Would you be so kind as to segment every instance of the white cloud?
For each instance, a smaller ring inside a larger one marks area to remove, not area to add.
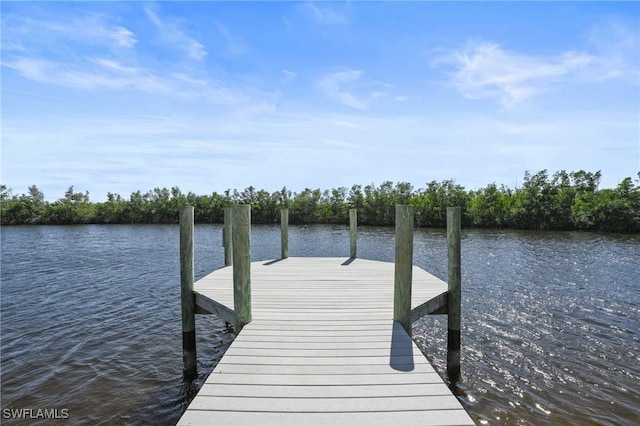
[[[221,105],[235,105],[260,100],[264,95],[248,89],[241,88],[235,89],[222,82],[212,80],[198,79],[182,73],[161,72],[137,67],[128,66],[114,60],[102,58],[91,58],[87,63],[75,64],[69,64],[37,58],[19,58],[14,60],[6,61],[2,65],[13,70],[24,77],[37,82],[85,90],[99,90],[104,89],[118,91],[134,91],[146,93],[167,95],[179,100],[194,102],[205,102]]]
[[[134,47],[137,41],[134,33],[125,27],[117,25],[110,25],[105,22],[107,18],[101,15],[92,15],[75,19],[67,23],[46,22],[40,23],[44,28],[53,31],[66,35],[78,41],[90,39],[107,41],[116,46],[128,48]]]
[[[40,44],[63,44],[72,43],[87,44],[104,43],[106,47],[115,48],[133,48],[138,41],[134,33],[126,27],[110,23],[110,18],[102,14],[84,14],[63,22],[46,19],[30,18],[12,15],[9,19],[3,21],[3,48],[8,47],[12,50],[24,50],[24,43],[28,41]]]
[[[316,4],[312,2],[306,2],[304,7],[313,17],[316,22],[325,25],[340,25],[348,23],[348,19],[346,14],[338,12],[334,9],[324,6],[321,7]]]
[[[138,74],[138,68],[126,66],[116,61],[103,58],[93,58],[91,61],[107,69],[117,72],[125,74]]]
[[[610,19],[593,26],[587,34],[586,39],[593,47],[597,56],[597,60],[585,74],[584,78],[595,81],[602,81],[614,79],[623,79],[637,85],[640,80],[640,36],[637,27],[633,30],[621,22]]]
[[[387,90],[390,86],[386,84],[362,79],[363,71],[347,68],[328,73],[318,80],[315,87],[324,95],[345,105],[356,109],[367,110],[376,99],[383,97],[387,95]],[[353,93],[357,90],[360,94]],[[372,90],[374,88],[379,90]]]
[[[108,37],[116,42],[119,46],[128,47],[133,47],[137,42],[136,38],[135,38],[133,33],[127,29],[123,27],[116,27],[109,32]]]
[[[155,93],[166,93],[170,91],[169,85],[157,76],[149,75],[144,76],[136,69],[123,66],[114,61],[97,58],[93,58],[94,67],[81,67],[38,58],[20,58],[2,64],[8,68],[12,69],[26,78],[41,83],[45,83],[80,89],[105,89],[116,90],[135,89]]]
[[[431,62],[432,66],[450,65],[454,70],[450,74],[450,82],[462,95],[470,99],[497,98],[505,108],[509,108],[548,89],[553,84],[587,67],[594,62],[595,57],[586,53],[568,52],[552,57],[542,57],[530,56],[507,51],[494,43],[483,42],[479,43],[471,43],[463,49],[454,50],[441,55]]]
[[[498,44],[489,42],[470,42],[463,48],[439,51],[431,62],[432,67],[446,66],[450,68],[449,83],[468,99],[494,98],[499,100],[503,107],[508,108],[566,83],[594,84],[611,80],[620,80],[636,86],[640,81],[640,33],[631,27],[635,24],[614,19],[608,19],[592,26],[584,37],[585,45],[581,51],[570,50],[549,56],[541,56],[529,55],[506,50]]]
[[[185,34],[181,27],[179,20],[172,18],[163,19],[156,13],[149,8],[145,8],[144,10],[149,20],[155,25],[158,30],[160,38],[170,47],[184,52],[192,59],[199,61],[203,60],[207,53],[205,46],[201,43]]]
[[[222,36],[226,44],[226,48],[228,52],[234,55],[241,55],[245,53],[247,49],[244,43],[243,43],[236,37],[234,37],[225,25],[218,21],[214,21],[219,34]]]
[[[297,73],[294,72],[286,69],[283,69],[282,72],[284,76],[284,81],[290,81],[296,78],[297,77]]]
[[[71,183],[90,191],[94,200],[101,201],[108,190],[125,196],[132,191],[175,185],[200,194],[252,185],[272,191],[287,185],[294,191],[307,187],[327,188],[388,180],[412,182],[417,188],[432,180],[455,179],[470,190],[494,181],[509,184],[522,177],[524,170],[602,170],[608,187],[627,175],[632,175],[637,165],[637,117],[597,111],[588,117],[578,116],[556,120],[552,118],[496,119],[491,116],[450,115],[445,113],[435,116],[369,116],[358,113],[332,114],[301,113],[283,115],[264,103],[242,117],[232,113],[213,114],[205,110],[202,114],[174,113],[151,117],[139,114],[87,117],[42,117],[36,130],[29,118],[6,121],[3,138],[3,179],[16,190],[25,190],[28,185],[37,184],[46,194],[60,196]],[[621,151],[602,150],[601,136],[618,134],[607,146],[618,146]],[[63,178],[58,188],[49,177],[58,173]],[[122,182],[105,181],[104,176],[118,176]],[[33,160],[34,152],[38,152],[38,161]]]

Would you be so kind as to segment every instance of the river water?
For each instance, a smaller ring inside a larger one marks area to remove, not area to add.
[[[11,417],[30,409],[33,418],[43,409],[60,417],[53,424],[175,424],[196,391],[233,339],[214,315],[196,317],[199,378],[193,384],[183,383],[179,283],[179,228],[173,225],[4,226],[1,231],[1,423],[20,424]],[[463,284],[462,379],[455,391],[477,424],[640,425],[640,236],[565,232],[535,232],[463,230],[462,251]],[[290,256],[349,256],[349,236],[347,227],[290,227]],[[415,234],[414,263],[446,281],[446,239],[444,230],[418,229]],[[414,324],[414,338],[441,375],[446,365],[446,316],[430,316]],[[196,225],[196,279],[223,265],[220,225]],[[358,257],[393,262],[394,229],[363,227],[359,228]],[[252,261],[279,257],[279,227],[254,226],[252,230]]]

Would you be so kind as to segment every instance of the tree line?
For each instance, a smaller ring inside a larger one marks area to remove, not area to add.
[[[468,191],[453,180],[431,181],[424,188],[416,189],[409,183],[387,181],[379,185],[356,185],[325,190],[307,188],[300,192],[292,192],[285,187],[272,193],[250,186],[242,191],[228,190],[221,194],[197,195],[191,192],[184,194],[178,187],[166,188],[155,188],[144,193],[132,192],[127,200],[118,194],[108,193],[106,202],[91,203],[88,192],[77,192],[72,185],[59,200],[47,203],[42,192],[34,185],[28,188],[28,193],[15,196],[7,185],[0,185],[0,221],[2,225],[37,224],[89,224],[178,223],[178,208],[187,205],[194,205],[196,223],[221,223],[223,219],[223,208],[237,204],[252,204],[252,223],[278,223],[280,209],[288,207],[290,224],[347,224],[349,208],[358,208],[358,223],[364,225],[393,226],[395,219],[395,204],[413,204],[416,210],[415,223],[417,227],[446,227],[446,206],[460,206],[462,210],[462,223],[463,227],[550,230],[598,230],[635,233],[640,232],[640,171],[635,181],[629,177],[622,180],[616,188],[600,189],[601,172],[573,172],[559,171],[550,176],[546,169],[535,174],[525,173],[522,187],[511,188],[493,183],[481,189]]]

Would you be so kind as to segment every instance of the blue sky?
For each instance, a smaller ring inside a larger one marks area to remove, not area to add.
[[[265,190],[346,187],[356,184],[409,181],[418,189],[433,180],[451,179],[471,190],[494,182],[512,187],[521,183],[525,170],[603,171],[602,187],[614,187],[626,176],[636,177],[640,167],[640,3],[586,2],[348,2],[1,2],[2,139],[1,181],[18,193],[24,192],[35,183],[50,201],[61,197],[71,184],[78,191],[89,191],[92,201],[104,201],[108,191],[127,197],[132,191],[174,186],[200,194],[252,186]]]

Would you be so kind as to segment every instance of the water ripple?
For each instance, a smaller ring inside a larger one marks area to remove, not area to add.
[[[174,424],[231,342],[222,321],[214,316],[199,316],[196,322],[199,376],[195,383],[185,383],[182,378],[178,244],[177,226],[143,226],[3,227],[1,276],[2,354],[2,408],[68,408],[71,424]],[[463,231],[463,308],[462,359],[463,379],[454,390],[478,424],[555,424],[614,425],[637,424],[640,417],[640,304],[640,237],[585,233],[545,233],[510,231]],[[294,256],[349,256],[349,240],[347,227],[306,226],[290,228],[290,254]],[[447,275],[445,230],[418,230],[415,235],[415,263],[444,280]],[[414,324],[414,337],[435,368],[442,374],[446,358],[446,316],[431,316]],[[219,225],[196,226],[196,279],[223,264]],[[358,251],[360,257],[393,262],[393,229],[361,227],[359,231]],[[252,231],[252,259],[261,261],[279,255],[279,229],[274,226],[255,226]]]

